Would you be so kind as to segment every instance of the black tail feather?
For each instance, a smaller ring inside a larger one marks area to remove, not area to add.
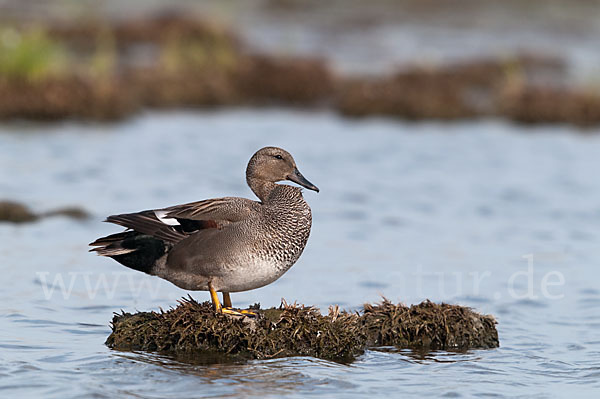
[[[100,255],[110,257],[114,259],[125,266],[145,273],[152,274],[152,269],[156,263],[168,250],[171,246],[162,240],[151,236],[134,231],[126,231],[124,232],[110,235],[106,237],[100,238],[89,245],[97,247],[90,250],[96,252]]]

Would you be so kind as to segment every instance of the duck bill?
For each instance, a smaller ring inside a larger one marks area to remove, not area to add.
[[[297,168],[289,175],[287,179],[300,185],[301,186],[314,191],[319,192],[319,189],[302,175]]]

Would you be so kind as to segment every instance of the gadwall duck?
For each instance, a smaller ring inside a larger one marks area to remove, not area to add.
[[[299,171],[292,156],[285,150],[275,147],[265,147],[256,152],[249,161],[246,171],[246,182],[260,201],[236,197],[211,199],[155,210],[109,216],[105,221],[127,227],[126,231],[100,238],[90,244],[99,255],[110,257],[127,267],[166,279],[182,289],[209,291],[214,308],[219,312],[240,314],[233,310],[229,293],[251,290],[270,284],[279,278],[298,260],[306,245],[312,224],[311,209],[302,196],[302,188],[274,183],[285,180],[290,180],[310,190],[319,191],[317,187],[308,181]],[[216,292],[223,292],[223,307],[220,302]]]

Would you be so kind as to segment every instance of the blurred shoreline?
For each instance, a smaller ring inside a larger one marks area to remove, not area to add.
[[[189,108],[278,105],[296,107],[333,109],[343,115],[355,117],[380,115],[412,120],[433,119],[447,120],[492,117],[527,123],[566,123],[582,127],[600,124],[600,92],[593,81],[583,84],[573,79],[571,60],[551,52],[524,50],[494,54],[476,54],[434,62],[418,57],[390,68],[369,71],[339,67],[334,50],[329,57],[317,51],[313,53],[269,51],[268,46],[256,46],[253,34],[243,25],[239,10],[229,10],[231,29],[216,18],[215,3],[209,2],[195,12],[185,12],[186,2],[177,2],[182,8],[171,10],[124,12],[120,18],[100,12],[82,17],[79,11],[42,21],[33,11],[15,6],[3,18],[0,30],[0,120],[22,119],[43,120],[77,119],[116,120],[130,116],[144,109]],[[262,11],[268,10],[267,21],[277,15],[282,22],[299,13],[305,16],[314,5],[301,5],[297,1],[256,2]],[[339,24],[372,25],[367,14],[361,18],[347,11],[337,18],[333,30],[340,29]],[[415,15],[427,15],[425,6],[409,8],[413,1],[401,2]],[[309,26],[324,22],[306,20]],[[381,14],[379,7],[373,7],[375,13]],[[435,21],[436,11],[428,19]],[[236,1],[232,7],[243,7]],[[260,12],[254,8],[250,16]]]

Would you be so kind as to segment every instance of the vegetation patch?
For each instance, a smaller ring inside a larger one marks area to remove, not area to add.
[[[50,38],[44,30],[38,28],[21,31],[11,27],[0,27],[0,80],[35,82],[59,75],[64,72],[66,61],[65,49],[60,43]]]
[[[404,66],[387,76],[341,76],[333,71],[325,59],[254,53],[233,31],[192,15],[164,12],[160,14],[129,20],[107,21],[66,21],[25,26],[0,28],[0,119],[56,119],[73,118],[107,120],[123,118],[145,108],[154,108],[281,105],[299,107],[327,107],[346,116],[357,117],[379,115],[413,120],[500,117],[527,123],[568,123],[585,126],[600,124],[600,93],[589,88],[584,90],[568,85],[567,65],[559,58],[527,53],[495,58],[475,59],[453,64]]]
[[[301,305],[282,304],[279,308],[261,309],[257,306],[252,310],[258,314],[256,318],[231,316],[214,312],[209,302],[199,303],[190,298],[179,301],[181,305],[167,311],[156,312],[124,313],[115,315],[112,322],[113,331],[105,343],[112,349],[153,351],[182,355],[224,355],[231,359],[264,359],[295,356],[309,356],[342,362],[350,362],[363,353],[365,349],[383,346],[394,346],[402,348],[439,349],[462,350],[476,348],[495,348],[500,344],[493,316],[480,315],[467,308],[455,305],[435,304],[428,301],[412,306],[396,305],[386,300],[376,305],[365,305],[362,312],[341,311],[336,307],[330,307],[328,315],[322,315],[318,309]]]

